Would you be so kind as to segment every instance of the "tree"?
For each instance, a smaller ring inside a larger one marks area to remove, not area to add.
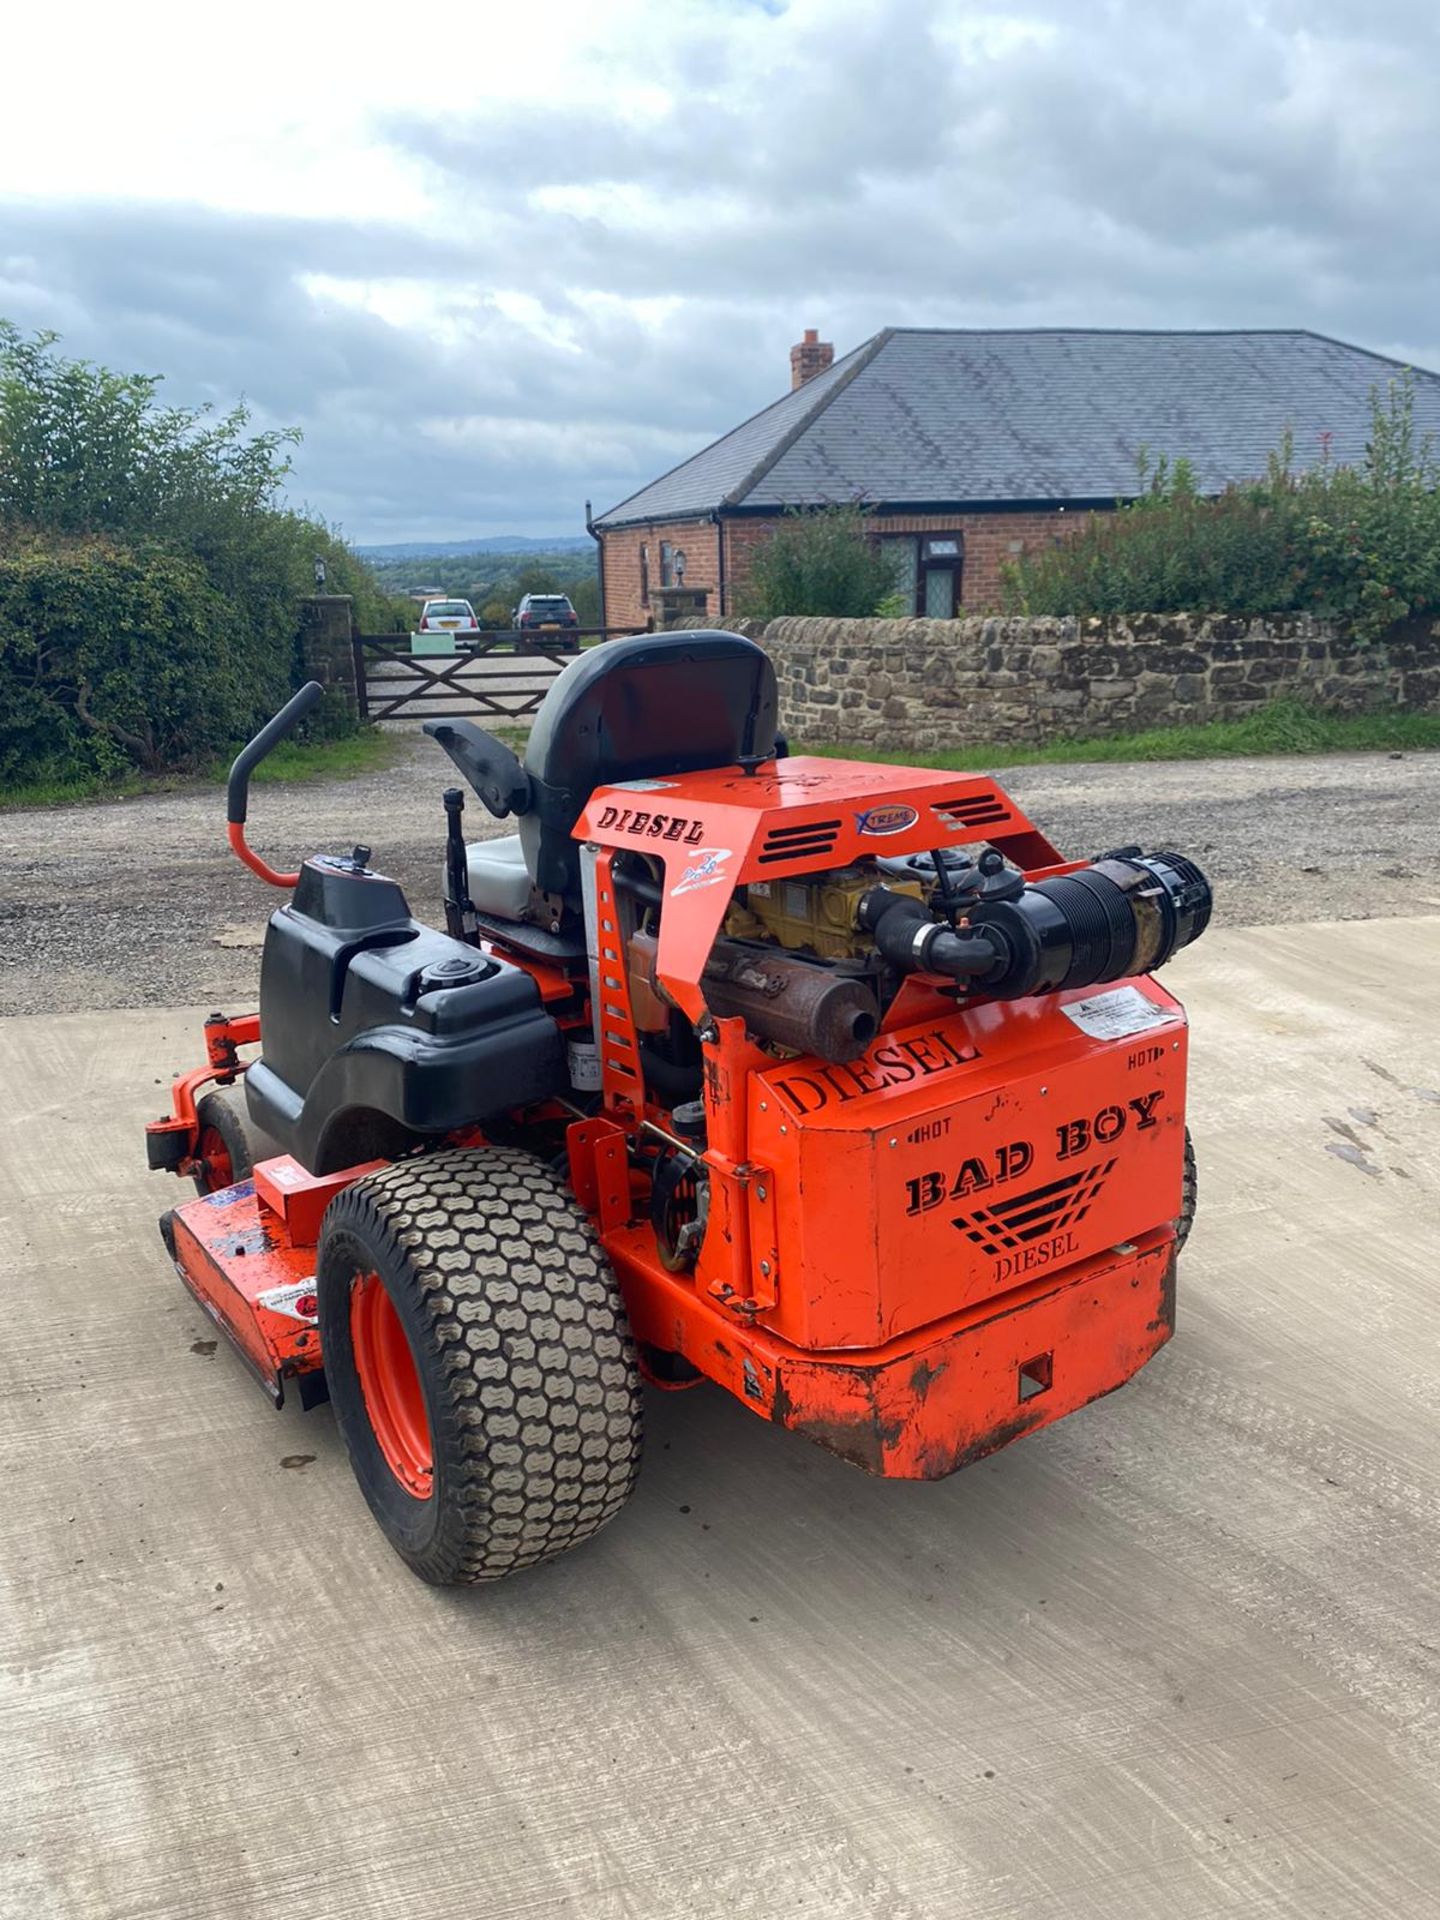
[[[517,598],[527,594],[549,594],[564,591],[556,573],[548,566],[532,563],[521,568],[516,579]]]
[[[21,779],[45,738],[65,744],[78,774],[106,772],[115,756],[146,769],[193,764],[204,754],[252,729],[290,692],[298,676],[300,604],[314,589],[316,559],[324,560],[329,591],[351,594],[362,626],[391,628],[395,613],[366,569],[331,528],[280,504],[294,431],[253,432],[243,404],[224,414],[161,405],[156,377],[119,373],[59,354],[54,334],[27,336],[0,320],[0,534],[17,563],[2,587],[12,620],[0,639],[0,710],[22,701],[30,720],[5,751],[9,779]],[[51,778],[60,764],[46,748]]]
[[[600,626],[600,593],[598,576],[593,568],[571,580],[568,591],[582,628]]]
[[[815,511],[789,510],[770,536],[751,555],[748,575],[738,598],[738,612],[747,617],[764,620],[793,616],[865,617],[874,616],[895,586],[894,567],[871,537],[859,505],[838,505]]]
[[[249,413],[243,405],[218,418],[208,409],[169,408],[158,403],[156,376],[126,375],[56,354],[54,333],[24,337],[12,323],[0,320],[0,522],[71,534],[133,533],[194,539],[227,517],[251,515],[272,508],[290,465],[284,449],[298,441],[297,430],[248,435]]]

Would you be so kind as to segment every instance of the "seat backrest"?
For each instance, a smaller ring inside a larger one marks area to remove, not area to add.
[[[610,642],[582,654],[557,677],[536,715],[523,761],[533,789],[530,807],[517,822],[528,865],[538,887],[572,897],[579,886],[578,847],[569,835],[595,787],[631,779],[666,776],[772,756],[777,736],[778,700],[773,664],[762,648],[744,637],[721,631],[694,631],[642,636]]]

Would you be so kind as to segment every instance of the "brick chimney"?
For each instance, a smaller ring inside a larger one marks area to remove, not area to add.
[[[834,348],[832,343],[820,342],[817,329],[805,329],[802,342],[792,347],[790,354],[792,390],[797,389],[832,366],[834,358]]]

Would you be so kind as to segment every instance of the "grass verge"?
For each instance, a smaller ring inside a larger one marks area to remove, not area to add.
[[[1299,702],[1276,701],[1239,720],[1156,729],[1107,737],[1057,741],[1044,744],[1011,742],[965,747],[938,753],[915,753],[844,744],[805,745],[795,750],[828,757],[962,771],[1019,765],[1190,760],[1228,757],[1366,751],[1402,751],[1440,748],[1440,715],[1386,710],[1350,716],[1334,715]]]
[[[393,763],[404,748],[406,737],[372,728],[338,739],[307,744],[282,741],[252,774],[252,783],[291,782],[351,778],[383,769]],[[96,776],[87,780],[39,782],[0,790],[0,811],[51,808],[222,784],[228,773],[230,757],[225,757],[197,775],[169,775],[149,777],[134,772],[110,780]]]
[[[395,763],[405,749],[408,737],[397,732],[370,727],[344,738],[311,744],[284,741],[263,760],[252,775],[252,782],[301,782],[322,779],[344,779],[382,770]],[[216,767],[215,777],[223,780],[228,774],[228,759]]]
[[[824,757],[962,771],[989,770],[1015,765],[1188,760],[1243,756],[1440,749],[1440,714],[1381,711],[1341,717],[1298,702],[1281,701],[1265,705],[1241,720],[1039,744],[1016,742],[985,744],[936,753],[893,751],[857,744],[801,744],[794,750]],[[372,728],[338,740],[303,745],[283,741],[251,776],[256,783],[352,778],[387,768],[403,753],[407,735]],[[226,758],[199,776],[146,777],[135,773],[110,780],[35,783],[0,791],[0,811],[56,807],[223,782],[230,762]],[[493,730],[520,754],[528,736],[524,728],[499,726]]]

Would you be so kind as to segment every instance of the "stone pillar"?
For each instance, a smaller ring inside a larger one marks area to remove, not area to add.
[[[673,630],[683,621],[697,618],[704,619],[708,612],[709,589],[678,586],[651,588],[650,597],[654,628],[658,631]]]
[[[327,691],[326,705],[336,722],[343,715],[350,724],[364,713],[363,690],[357,686],[352,600],[350,595],[314,595],[301,602],[302,663],[306,678],[318,681]]]

